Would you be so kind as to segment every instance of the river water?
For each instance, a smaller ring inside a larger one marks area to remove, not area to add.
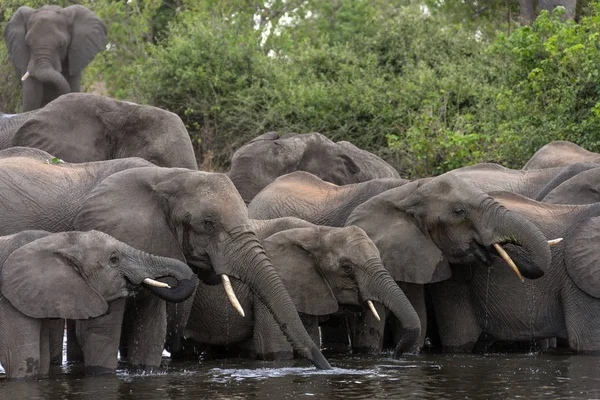
[[[422,399],[506,399],[511,398],[534,399],[600,399],[600,357],[565,354],[498,354],[476,355],[423,354],[395,360],[387,357],[343,356],[328,357],[334,369],[330,371],[317,371],[305,361],[272,363],[237,359],[190,362],[165,362],[161,371],[151,374],[138,374],[119,369],[117,376],[84,377],[79,366],[56,366],[51,371],[52,378],[35,381],[0,381],[0,399],[90,399],[101,400],[124,399],[170,399],[181,398],[240,399],[245,398],[268,399],[302,398],[355,399],[399,398]]]

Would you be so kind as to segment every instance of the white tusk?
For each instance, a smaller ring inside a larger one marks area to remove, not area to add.
[[[223,274],[222,273],[221,277],[224,288],[229,300],[232,305],[238,312],[242,317],[245,317],[245,313],[243,309],[234,292],[233,288],[229,279],[227,275]]]
[[[30,75],[29,71],[27,71],[23,76],[21,79],[21,81],[25,81]]]
[[[562,241],[564,239],[562,238],[558,238],[556,239],[548,240],[548,245],[551,247],[556,245]]]
[[[163,288],[172,288],[168,284],[154,280],[150,278],[146,278],[143,280],[143,284],[144,283],[151,286]]]
[[[524,279],[513,260],[510,257],[506,251],[497,243],[493,245],[501,257],[506,261],[509,266],[517,275],[523,283]]]
[[[381,320],[380,317],[377,312],[372,301],[370,300],[368,300],[367,303],[369,307],[375,318],[379,321]]]

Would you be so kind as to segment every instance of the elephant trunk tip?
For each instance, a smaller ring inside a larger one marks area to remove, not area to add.
[[[402,355],[413,354],[419,354],[419,347],[415,344],[417,343],[421,333],[420,327],[418,328],[408,328],[404,330],[404,334],[397,344],[394,353],[394,358],[398,358]]]
[[[149,290],[154,294],[160,298],[168,302],[178,303],[187,300],[193,293],[195,289],[196,285],[196,281],[193,279],[182,279],[177,281],[177,286],[168,288],[156,285],[148,285],[146,281],[144,282]]]

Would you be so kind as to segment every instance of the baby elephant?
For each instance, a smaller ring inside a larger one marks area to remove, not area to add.
[[[40,231],[24,231],[17,234],[0,237],[0,362],[6,371],[8,378],[40,377],[49,374],[49,347],[48,326],[52,319],[73,319],[80,320],[98,317],[106,313],[110,302],[133,294],[137,287],[143,283],[156,295],[167,301],[180,302],[189,297],[195,289],[195,276],[186,264],[176,260],[147,254],[131,247],[100,231],[51,233]],[[178,283],[173,289],[167,284],[153,279],[172,276]]]

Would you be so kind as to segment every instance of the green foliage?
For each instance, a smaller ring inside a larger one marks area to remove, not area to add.
[[[242,0],[134,0],[130,1],[88,0],[81,2],[96,12],[108,24],[108,50],[101,53],[85,71],[84,82],[88,90],[104,90],[112,96],[158,106],[178,113],[187,125],[204,168],[225,170],[233,151],[253,137],[273,129],[282,133],[319,131],[334,140],[348,140],[385,158],[406,177],[433,175],[476,162],[498,162],[517,169],[543,144],[556,139],[571,140],[593,151],[600,151],[600,48],[599,44],[600,2],[586,2],[580,22],[560,22],[560,10],[551,15],[544,11],[531,26],[518,28],[513,21],[518,13],[515,1],[457,2],[426,1],[409,5],[409,1],[351,0],[273,0],[267,3]],[[14,112],[18,103],[19,82],[8,61],[0,66],[0,110]],[[0,24],[7,20],[20,3],[9,0],[1,5]],[[0,45],[0,60],[7,61],[5,46]],[[42,3],[29,1],[34,8]]]

